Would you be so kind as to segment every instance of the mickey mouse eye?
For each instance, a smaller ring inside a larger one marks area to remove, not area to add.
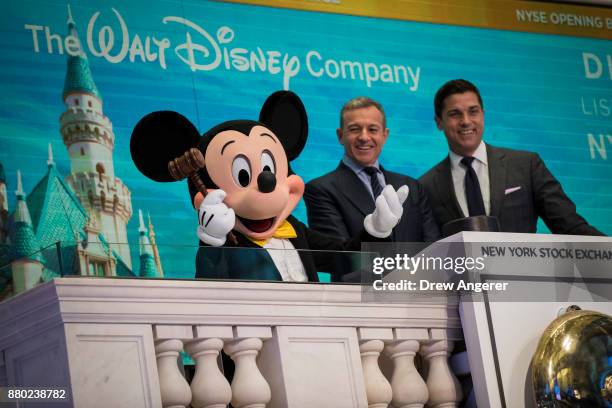
[[[275,170],[275,165],[274,160],[272,155],[269,151],[265,150],[262,154],[261,159],[262,170],[265,171],[269,171],[275,174],[276,168]]]
[[[238,155],[234,160],[232,164],[232,175],[235,182],[239,185],[243,187],[248,186],[251,180],[251,170],[249,162],[247,158],[242,155]]]

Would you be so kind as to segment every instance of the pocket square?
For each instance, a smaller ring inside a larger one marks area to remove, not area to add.
[[[505,195],[511,194],[512,193],[521,189],[521,186],[515,186],[517,187],[513,187],[505,189],[504,194]]]

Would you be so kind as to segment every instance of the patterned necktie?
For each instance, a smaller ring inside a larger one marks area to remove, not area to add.
[[[461,158],[461,163],[466,167],[465,184],[465,191],[469,215],[472,216],[484,215],[486,214],[482,195],[477,175],[472,166],[472,164],[475,158],[470,156]]]
[[[374,198],[375,201],[378,196],[379,196],[383,189],[383,187],[380,183],[377,175],[378,173],[378,169],[374,167],[365,167],[364,170],[370,177],[370,181],[373,194]]]

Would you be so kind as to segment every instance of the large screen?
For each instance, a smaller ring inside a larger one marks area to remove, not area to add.
[[[87,236],[87,215],[79,217],[78,212],[118,191],[117,208],[115,223],[124,224],[132,251],[117,252],[128,269],[138,269],[139,209],[147,231],[154,224],[155,238],[167,277],[193,263],[193,255],[181,256],[175,245],[195,246],[197,222],[185,182],[157,183],[143,176],[132,162],[129,147],[131,131],[140,118],[151,111],[172,110],[185,115],[202,132],[223,121],[233,119],[256,119],[266,96],[279,89],[291,89],[302,98],[309,117],[309,138],[303,151],[291,166],[306,182],[336,168],[344,152],[336,137],[340,108],[348,99],[364,94],[383,104],[390,133],[380,161],[388,169],[417,178],[449,154],[445,139],[434,123],[433,95],[449,79],[464,78],[476,83],[482,94],[485,112],[485,141],[495,146],[538,152],[587,221],[605,233],[612,234],[612,48],[610,40],[501,30],[206,1],[122,1],[111,7],[107,1],[91,0],[69,3],[49,1],[6,1],[0,8],[0,87],[0,162],[5,173],[5,207],[11,215],[18,206],[18,171],[39,247],[49,245],[59,237]],[[81,129],[67,129],[65,90],[84,85],[99,96],[103,106],[81,106],[103,114],[84,117]],[[109,243],[121,238],[120,228],[103,218],[93,225]],[[65,218],[44,219],[54,207],[67,213]],[[301,201],[293,214],[306,223],[306,209]],[[101,180],[119,178],[119,184],[96,187],[96,176]],[[112,156],[95,147],[96,143],[112,147]],[[55,201],[42,190],[62,197]],[[543,223],[537,232],[548,232]]]

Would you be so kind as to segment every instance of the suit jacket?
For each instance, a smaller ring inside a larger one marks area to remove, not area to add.
[[[325,234],[347,239],[356,236],[363,228],[363,221],[365,216],[373,212],[375,208],[374,201],[364,184],[353,171],[341,162],[337,169],[306,184],[304,198],[306,203],[309,226]],[[404,204],[404,211],[399,224],[395,227],[391,236],[391,240],[397,242],[433,242],[439,238],[439,230],[434,218],[425,192],[416,180],[407,176],[387,171],[381,167],[386,183],[392,185],[396,190],[406,184],[410,189],[408,197]]]
[[[538,216],[542,218],[550,230],[556,234],[591,235],[603,235],[600,231],[589,225],[586,220],[577,213],[575,205],[565,193],[559,183],[546,167],[537,153],[493,147],[487,144],[487,152],[490,186],[490,215],[499,218],[501,232],[536,233]],[[464,217],[457,200],[452,179],[449,156],[422,176],[419,180],[426,191],[431,203],[434,215],[440,227],[452,220]]]
[[[201,241],[196,258],[196,278],[219,279],[264,280],[283,280],[268,252],[254,243],[237,231],[233,231],[238,244],[227,242],[223,247],[214,247],[208,246]],[[293,216],[289,216],[287,220],[294,228],[296,232],[296,238],[289,239],[298,253],[301,260],[309,282],[319,282],[317,271],[327,271],[336,273],[334,261],[341,256],[338,251],[360,251],[362,241],[372,242],[377,241],[381,243],[387,240],[376,238],[368,234],[363,228],[355,238],[348,240],[343,240],[323,234],[307,227]]]

